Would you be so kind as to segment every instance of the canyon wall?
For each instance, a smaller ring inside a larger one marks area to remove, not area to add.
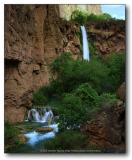
[[[51,61],[65,51],[70,51],[74,50],[75,58],[79,51],[79,41],[74,33],[75,28],[73,25],[73,29],[67,22],[62,23],[65,25],[60,25],[61,23],[59,16],[59,5],[5,5],[5,28],[4,32],[5,42],[5,121],[14,122],[19,122],[23,121],[26,110],[32,105],[32,92],[40,87],[40,86],[48,84],[50,76],[49,73],[49,65]]]
[[[4,30],[5,44],[5,121],[13,122],[19,122],[23,121],[26,110],[32,106],[32,95],[33,91],[44,85],[48,84],[50,79],[49,64],[58,56],[65,52],[71,52],[74,59],[81,58],[80,40],[77,34],[80,30],[79,24],[61,19],[58,5],[5,5],[5,26]],[[125,25],[124,21],[119,23],[115,21],[116,22],[94,23],[96,24],[88,23],[86,26],[89,35],[88,36],[91,42],[97,47],[98,53],[102,55],[107,54],[114,50],[118,52],[125,49]]]
[[[65,4],[59,6],[59,13],[60,17],[66,19],[66,20],[70,20],[71,19],[71,15],[73,11],[78,10],[84,11],[85,12],[89,14],[94,13],[92,14],[97,14],[97,15],[102,13],[101,9],[101,5],[92,5],[88,4],[90,5],[84,4],[86,5],[82,4],[84,5],[80,4],[79,6],[79,4],[75,4],[71,5],[72,4],[66,5],[68,4],[64,5]]]

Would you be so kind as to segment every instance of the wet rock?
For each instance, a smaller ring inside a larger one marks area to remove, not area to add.
[[[41,133],[45,133],[53,131],[53,128],[46,127],[44,128],[37,128],[36,131]]]

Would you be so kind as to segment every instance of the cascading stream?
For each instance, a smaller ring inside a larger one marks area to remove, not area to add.
[[[40,122],[41,123],[48,122],[48,124],[51,124],[52,121],[54,116],[52,110],[51,109],[47,110],[45,108],[39,111],[37,109],[33,109],[29,110],[27,120],[25,121],[29,121]]]
[[[87,34],[85,27],[86,26],[81,26],[82,37],[83,41],[83,58],[84,60],[88,60],[89,61],[90,60],[89,51],[89,47],[88,43]]]
[[[55,137],[55,133],[59,132],[58,131],[58,124],[54,123],[53,124],[53,120],[54,116],[53,113],[51,109],[42,108],[40,109],[36,109],[34,108],[28,111],[27,120],[25,121],[40,123],[42,124],[42,128],[52,128],[53,131],[51,131],[47,133],[40,133],[34,130],[34,131],[26,133],[25,135],[28,139],[28,144],[33,146],[37,143],[42,140],[44,140],[48,139],[53,138]]]

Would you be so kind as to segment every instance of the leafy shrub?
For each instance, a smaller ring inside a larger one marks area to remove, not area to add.
[[[85,84],[80,85],[74,92],[75,95],[79,97],[82,101],[82,103],[87,104],[87,106],[92,107],[95,105],[95,102],[98,97],[98,95],[96,91],[97,90],[95,90],[87,83],[83,83]]]
[[[77,128],[78,128],[79,125],[85,120],[86,120],[86,111],[83,105],[82,106],[82,102],[80,98],[74,95],[69,93],[70,94],[65,94],[64,98],[63,98],[59,108],[59,113],[60,117],[59,121],[61,130],[62,129],[66,129],[68,127],[72,129]]]
[[[40,90],[39,88],[39,90],[33,93],[33,105],[41,105],[39,106],[46,104],[47,103],[47,99],[44,95],[41,88]]]
[[[71,53],[67,52],[66,52],[64,53],[56,59],[54,60],[50,67],[53,74],[54,73],[58,73],[58,77],[59,75],[63,75],[62,74],[65,70],[64,71],[65,67],[67,68],[69,64],[70,64],[72,60],[71,55]]]
[[[96,59],[91,59],[89,62],[85,61],[78,60],[76,61],[72,60],[72,58],[68,57],[68,60],[66,56],[63,55],[61,56],[50,65],[53,67],[51,67],[54,72],[54,73],[58,74],[58,76],[56,80],[61,82],[62,87],[64,91],[65,92],[69,92],[76,88],[79,85],[87,82],[99,92],[101,92],[102,86],[102,81],[105,81],[108,75],[109,71],[109,70],[100,60]],[[55,64],[57,65],[54,65]]]
[[[111,54],[107,57],[105,61],[105,65],[109,68],[110,71],[108,76],[107,79],[106,84],[108,89],[107,90],[107,91],[111,91],[115,92],[115,91],[124,80],[125,82],[125,54],[122,53],[118,54],[113,54],[115,53]]]
[[[105,93],[101,94],[96,100],[96,102],[97,106],[102,107],[107,106],[105,107],[113,105],[117,102],[117,98],[115,94]]]
[[[14,140],[15,138],[18,134],[19,133],[17,129],[10,124],[9,123],[5,123],[5,141],[7,141],[7,142],[11,140]]]
[[[60,120],[59,118],[60,127],[62,130],[68,127],[68,128],[75,129],[79,128],[80,124],[84,123],[86,120],[90,120],[92,116],[93,108],[96,108],[96,104],[98,97],[98,95],[96,91],[87,83],[81,85],[71,93],[64,94],[64,96],[60,104],[59,110]]]
[[[74,10],[71,16],[71,20],[73,20],[77,22],[82,25],[83,24],[86,22],[87,18],[87,14],[86,13],[79,10],[75,10],[75,12]]]
[[[111,20],[112,18],[109,14],[105,13],[98,15],[93,14],[87,15],[87,21],[98,21]]]
[[[4,130],[4,138],[5,142],[4,140],[5,144],[5,150],[6,152],[10,152],[10,151],[12,148],[20,145],[20,143],[18,139],[19,130],[12,125],[6,122],[4,126],[5,127]]]
[[[71,16],[71,20],[75,21],[76,22],[77,22],[82,25],[86,23],[86,22],[97,21],[115,20],[115,19],[112,18],[111,15],[110,15],[106,13],[104,13],[99,15],[91,14],[86,13],[88,12],[83,12],[79,10],[75,10],[75,12],[74,10]]]
[[[44,142],[43,143],[44,148],[51,150],[68,150],[79,149],[77,150],[81,149],[85,149],[85,143],[88,138],[84,135],[79,132],[75,131],[64,131],[66,132],[62,132],[60,133],[53,139],[48,140]]]

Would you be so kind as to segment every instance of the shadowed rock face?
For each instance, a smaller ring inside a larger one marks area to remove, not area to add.
[[[88,135],[89,137],[88,143],[91,145],[97,146],[98,147],[106,152],[125,152],[125,104],[123,101],[119,100],[116,105],[110,106],[104,106],[100,112],[98,113],[97,114],[93,120],[87,122],[86,125],[82,126],[81,131]],[[119,88],[118,90],[125,84],[123,83]],[[124,89],[124,95],[125,93],[125,87]],[[121,98],[120,96],[119,98]],[[123,100],[125,100],[124,98]]]
[[[75,36],[74,32],[75,28],[65,22],[61,21],[59,17],[59,12],[58,5],[5,5],[5,67],[5,120],[12,122],[19,122],[23,121],[26,109],[32,105],[32,92],[37,89],[41,86],[49,83],[49,76],[50,78],[48,67],[51,61],[65,51],[73,51],[75,54],[75,58],[77,57],[76,55],[80,52],[79,47],[79,40]]]

